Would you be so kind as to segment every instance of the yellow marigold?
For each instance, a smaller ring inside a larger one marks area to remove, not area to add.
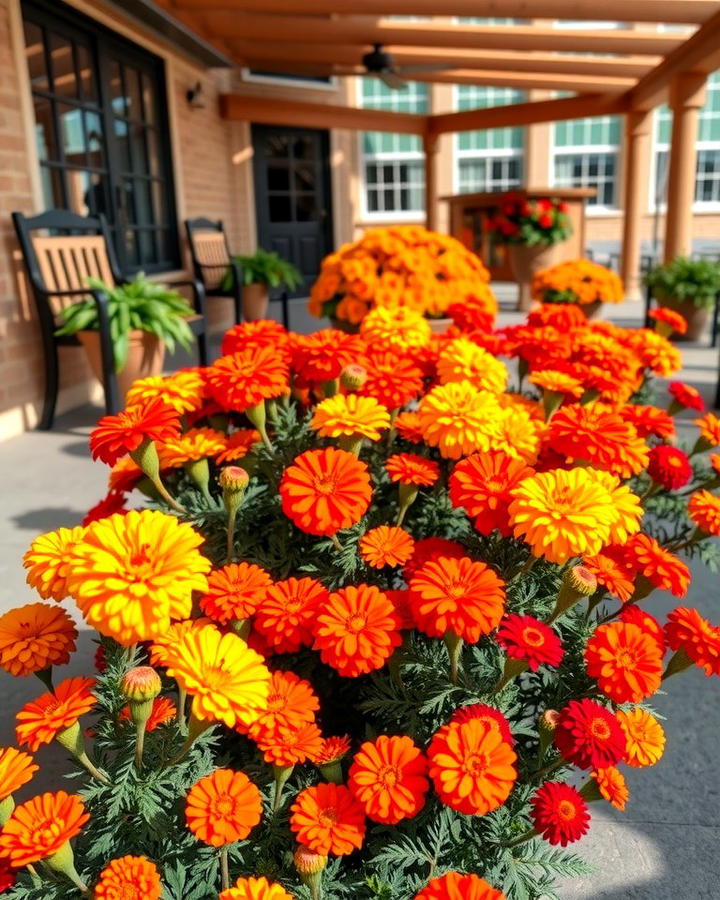
[[[372,397],[367,397],[352,393],[347,395],[337,394],[324,400],[316,407],[311,426],[323,437],[337,438],[358,435],[373,441],[379,440],[382,431],[390,427],[390,415],[387,409]]]
[[[67,664],[76,647],[77,630],[71,618],[62,608],[38,602],[10,610],[0,618],[0,667],[14,676],[24,676],[47,669],[53,666]]]
[[[419,409],[419,426],[426,444],[437,447],[443,457],[457,459],[476,451],[487,451],[490,447],[491,439],[500,437],[499,424],[502,414],[496,395],[487,391],[479,391],[467,381],[435,386],[421,401]]]
[[[189,525],[159,511],[132,510],[125,515],[116,514],[89,525],[81,544],[76,545],[70,563],[69,590],[87,622],[101,633],[127,646],[161,635],[167,631],[172,619],[186,619],[191,612],[193,591],[206,591],[210,562],[198,552],[204,538]]]
[[[565,394],[577,399],[581,397],[585,389],[583,384],[579,379],[561,371],[547,369],[545,370],[533,372],[529,377],[530,382],[544,391],[561,394]]]
[[[187,369],[178,371],[169,376],[151,376],[134,381],[126,396],[126,407],[138,405],[149,399],[158,397],[166,404],[181,414],[197,409],[202,405],[204,394],[204,380],[198,369]]]
[[[360,327],[360,333],[369,345],[381,345],[385,349],[407,350],[412,347],[423,347],[430,343],[431,335],[431,329],[427,320],[419,313],[406,307],[399,307],[391,309],[379,307],[370,312],[363,320]]]
[[[445,384],[453,382],[468,381],[477,389],[500,393],[506,389],[509,374],[504,364],[487,351],[466,338],[460,338],[447,343],[442,350],[438,359],[437,368],[440,383]]]
[[[218,900],[292,900],[292,896],[278,882],[271,882],[264,877],[242,877],[238,879],[234,886],[221,892]]]
[[[627,743],[624,759],[627,764],[638,768],[654,765],[663,755],[665,744],[665,735],[662,726],[650,712],[640,707],[636,707],[628,710],[618,710],[616,714],[618,722],[626,737]]]
[[[519,404],[508,405],[503,398],[507,395],[501,395],[501,407],[499,416],[495,424],[496,432],[490,435],[489,442],[489,449],[506,453],[510,457],[532,464],[537,458],[545,428],[544,424],[536,419],[530,411]]]
[[[86,529],[80,527],[70,528],[61,528],[41,535],[33,541],[23,558],[24,567],[28,570],[26,578],[28,584],[35,589],[43,599],[61,600],[68,596],[67,578],[69,569],[68,563],[75,545],[82,540]]]
[[[181,466],[185,463],[206,458],[213,458],[222,453],[226,449],[227,439],[225,434],[209,427],[193,428],[163,443],[159,451],[161,453],[163,465],[172,468]]]

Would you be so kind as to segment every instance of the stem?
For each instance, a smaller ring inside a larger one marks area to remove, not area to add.
[[[178,703],[176,713],[176,721],[180,728],[184,731],[186,727],[185,711],[187,696],[187,691],[178,684]]]
[[[144,742],[146,730],[147,720],[144,722],[136,724],[135,764],[138,772],[142,771],[143,765],[143,760]]]
[[[212,723],[204,721],[198,719],[191,713],[188,729],[188,735],[183,745],[178,753],[167,763],[167,767],[175,765],[184,759],[187,755],[198,737],[212,725]]]
[[[332,534],[334,535],[330,535],[330,539],[334,546],[337,551],[342,551],[343,548],[336,534]]]
[[[221,875],[221,890],[228,890],[230,886],[229,861],[228,856],[228,845],[224,845],[219,852]]]
[[[503,845],[507,850],[530,840],[537,835],[537,831],[533,828],[519,836],[519,837]]]
[[[77,757],[78,762],[95,778],[107,786],[111,783],[108,777],[97,768],[91,761],[85,752]]]
[[[39,680],[46,686],[51,693],[54,693],[54,688],[52,676],[52,667],[48,667],[34,673]]]
[[[227,551],[226,549],[227,564],[231,563],[234,557],[234,543],[237,509],[229,511],[228,515],[227,528]]]
[[[560,758],[540,769],[532,773],[528,776],[528,780],[534,780],[545,776],[549,774],[564,765],[565,761],[563,757]]]
[[[539,560],[540,557],[530,556],[520,569],[512,576],[508,583],[511,583],[529,572]]]
[[[463,639],[449,630],[445,635],[443,639],[447,647],[450,659],[450,673],[451,681],[454,685],[458,685],[458,677],[459,661],[463,646]]]
[[[186,509],[176,501],[174,499],[170,494],[164,485],[159,475],[152,481],[155,488],[168,505],[177,512],[184,514],[186,513]]]
[[[33,881],[34,887],[39,887],[42,883],[42,879],[40,875],[32,864],[27,864],[26,868],[31,877]]]

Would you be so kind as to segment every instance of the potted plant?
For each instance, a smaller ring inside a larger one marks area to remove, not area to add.
[[[532,280],[532,298],[542,303],[557,304],[573,304],[578,306],[589,319],[597,314],[603,303],[621,303],[624,297],[623,283],[619,276],[610,269],[586,259],[578,259],[563,262],[535,273]]]
[[[295,266],[281,257],[275,252],[258,248],[254,254],[247,256],[239,255],[232,258],[241,267],[243,280],[243,315],[246,320],[253,321],[266,318],[269,302],[269,290],[283,285],[294,291],[303,281],[301,274]],[[226,290],[231,287],[233,274],[230,268],[225,276],[222,286]]]
[[[496,215],[487,221],[486,228],[495,242],[508,245],[508,254],[519,288],[519,309],[528,310],[532,301],[530,287],[533,275],[538,271],[552,265],[555,260],[554,246],[571,236],[572,228],[567,212],[567,203],[548,197],[533,199],[511,194],[504,199]]]
[[[139,272],[132,281],[114,287],[96,278],[87,278],[88,286],[107,294],[111,337],[120,395],[124,396],[135,379],[161,374],[166,346],[172,353],[177,344],[188,350],[192,346],[193,336],[186,320],[194,311],[185,298],[171,287],[147,280],[143,272]],[[98,379],[102,381],[102,368],[96,303],[89,298],[72,304],[61,310],[60,315],[63,325],[56,331],[58,335],[76,335],[85,349],[91,368]]]
[[[699,340],[707,323],[710,309],[720,288],[720,264],[706,260],[697,260],[684,257],[677,257],[671,261],[652,269],[645,277],[645,284],[651,289],[653,296],[659,304],[677,312],[687,321],[688,328],[684,335],[675,334],[675,340]]]

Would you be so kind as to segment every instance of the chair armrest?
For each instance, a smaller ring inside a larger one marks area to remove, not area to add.
[[[63,290],[48,290],[44,288],[38,288],[43,295],[47,297],[70,297],[74,296],[81,297],[87,297],[96,293],[95,289],[88,287],[82,288]]]

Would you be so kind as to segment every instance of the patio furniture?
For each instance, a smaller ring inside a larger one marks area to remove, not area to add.
[[[51,429],[54,420],[59,384],[58,346],[81,346],[77,336],[59,336],[54,333],[59,325],[57,317],[60,309],[83,298],[92,297],[97,305],[105,408],[108,414],[116,413],[120,406],[108,312],[108,299],[105,292],[87,287],[87,278],[95,277],[115,286],[126,283],[117,263],[105,217],[82,217],[65,210],[53,209],[30,218],[15,211],[12,217],[38,314],[42,338],[45,366],[45,390],[43,408],[38,427],[41,431]],[[196,279],[172,281],[172,287],[188,287],[192,290],[195,315],[188,318],[188,324],[197,340],[200,365],[207,365],[206,330],[203,287]]]
[[[242,299],[244,282],[242,267],[232,258],[222,220],[216,221],[201,217],[185,221],[185,225],[195,277],[203,284],[207,296],[230,298],[234,301],[235,322],[240,323],[243,319],[243,306]],[[284,290],[271,299],[278,299],[281,303],[283,325],[288,328],[288,292]],[[228,287],[222,286],[228,270],[231,274],[231,280]]]

